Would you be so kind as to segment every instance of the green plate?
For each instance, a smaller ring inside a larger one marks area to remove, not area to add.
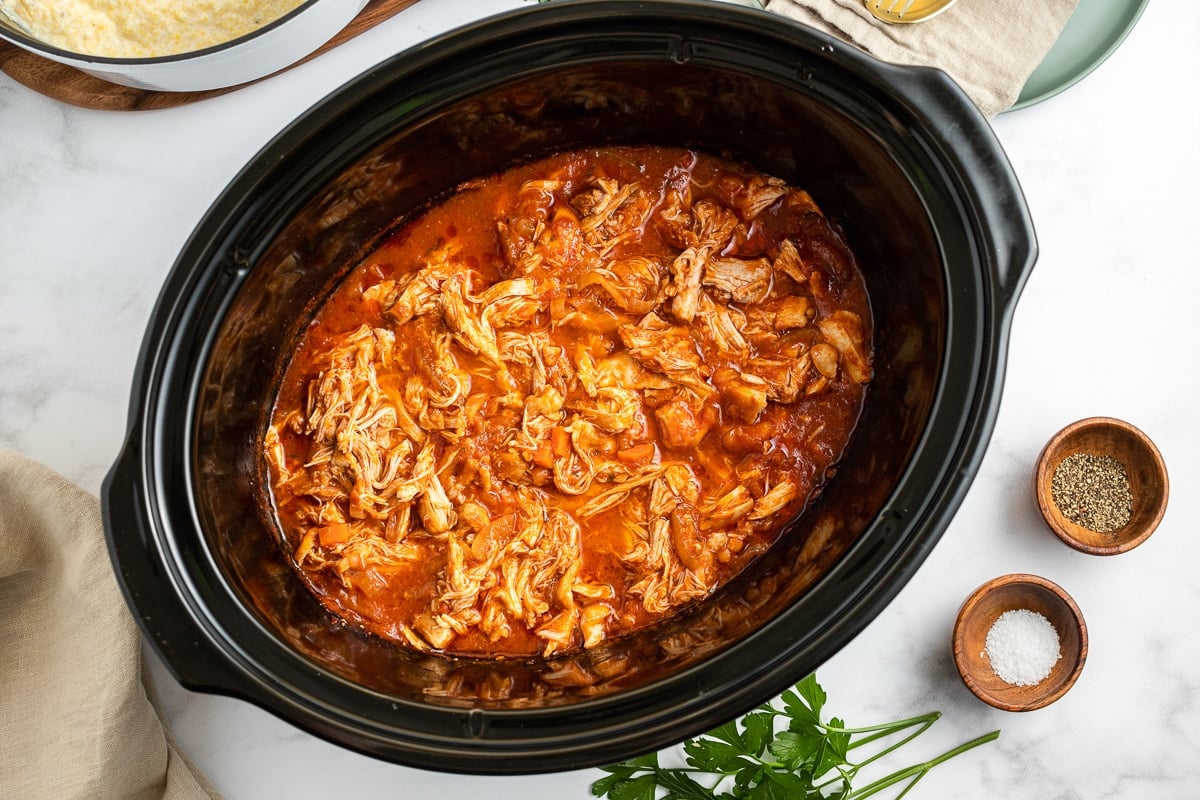
[[[1149,0],[1080,0],[1060,35],[1041,63],[1030,76],[1011,110],[1027,107],[1060,93],[1084,78],[1118,48],[1139,19]]]

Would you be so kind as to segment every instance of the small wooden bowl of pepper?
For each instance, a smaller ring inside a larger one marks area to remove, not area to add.
[[[1158,449],[1146,434],[1127,422],[1109,417],[1091,417],[1069,424],[1051,438],[1038,458],[1035,476],[1036,501],[1044,521],[1057,537],[1076,550],[1093,555],[1115,555],[1129,551],[1144,542],[1156,529],[1165,513],[1169,490],[1167,470]]]

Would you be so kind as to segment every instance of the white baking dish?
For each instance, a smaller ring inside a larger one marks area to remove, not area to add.
[[[267,76],[308,56],[346,26],[367,5],[367,0],[308,0],[288,14],[250,33],[225,43],[188,53],[150,58],[113,58],[85,55],[60,49],[35,39],[12,20],[0,12],[0,38],[39,56],[74,67],[90,75],[121,85],[151,90],[181,92],[210,90],[234,86]]]

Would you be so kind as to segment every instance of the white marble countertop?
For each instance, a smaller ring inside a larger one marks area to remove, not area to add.
[[[1196,486],[1200,483],[1200,371],[1194,350],[1200,336],[1200,97],[1200,3],[1162,0],[1151,4],[1124,45],[1086,80],[1042,104],[998,117],[993,124],[1021,179],[1039,234],[1041,256],[1016,311],[1002,407],[983,466],[954,521],[933,554],[891,605],[818,672],[833,712],[862,725],[936,709],[945,717],[910,750],[922,759],[997,727],[1002,738],[934,770],[909,797],[935,798],[1200,798],[1200,542]],[[396,50],[474,18],[523,4],[522,0],[425,0],[340,49],[278,77],[223,97],[165,112],[97,113],[57,104],[0,75],[0,445],[38,459],[95,492],[122,442],[132,372],[147,318],[163,278],[193,226],[239,167],[282,126],[321,96]],[[385,797],[491,798],[586,797],[596,770],[504,779],[448,775],[389,765],[326,744],[243,702],[186,692],[157,667],[169,722],[180,743],[229,800],[274,798]],[[1154,437],[1171,471],[1172,500],[1157,534],[1139,549],[1109,560],[1076,553],[1054,539],[1037,516],[1030,494],[1032,464],[1043,443],[1063,424],[1091,415],[1117,415]],[[1090,658],[1075,688],[1053,706],[1023,715],[1000,712],[976,700],[958,680],[950,658],[949,635],[958,604],[981,582],[1006,572],[1034,572],[1062,584],[1078,601],[1090,626]]]

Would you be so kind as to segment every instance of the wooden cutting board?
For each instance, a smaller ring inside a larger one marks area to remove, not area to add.
[[[160,109],[183,105],[233,91],[239,87],[197,92],[165,92],[146,90],[117,85],[86,74],[74,68],[44,58],[5,42],[0,42],[0,70],[30,89],[61,102],[89,109],[123,111]],[[418,0],[370,0],[357,17],[327,43],[297,64],[302,63],[342,44],[414,4]]]

